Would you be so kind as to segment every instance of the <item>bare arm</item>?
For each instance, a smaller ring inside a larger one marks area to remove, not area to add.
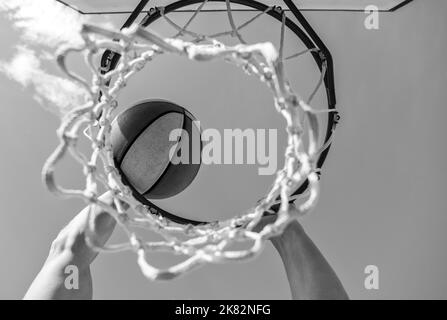
[[[349,298],[336,274],[317,247],[307,235],[301,225],[296,220],[289,225],[281,236],[272,239],[272,242],[280,255],[286,271],[293,299],[330,299],[336,300]]]
[[[95,242],[100,245],[104,244],[112,234],[115,224],[115,220],[108,214],[96,207],[92,213],[94,218],[93,224],[88,222],[88,209],[86,208],[79,213],[58,235],[51,245],[49,255],[42,268],[26,293],[24,299],[92,299],[92,280],[90,270],[90,265],[96,257],[97,253],[89,247],[85,240],[85,234],[89,227],[92,232],[90,234]],[[79,289],[67,289],[65,283],[68,274],[65,273],[67,266],[76,266],[79,271]],[[107,193],[100,197],[104,201],[111,201],[111,195]]]

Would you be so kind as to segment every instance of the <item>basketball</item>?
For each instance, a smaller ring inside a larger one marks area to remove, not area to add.
[[[200,169],[202,144],[200,138],[200,130],[193,115],[184,108],[168,101],[162,100],[145,100],[127,109],[116,117],[112,123],[111,136],[111,143],[115,165],[119,172],[124,183],[131,188],[137,199],[141,199],[141,195],[147,199],[163,199],[171,197],[181,192],[190,185]]]

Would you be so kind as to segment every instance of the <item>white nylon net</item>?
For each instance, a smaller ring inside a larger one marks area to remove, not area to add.
[[[83,46],[63,49],[58,57],[58,64],[70,79],[82,85],[89,93],[88,102],[65,115],[58,131],[59,145],[47,161],[43,169],[44,180],[49,189],[59,196],[83,198],[92,207],[99,206],[113,216],[129,238],[129,242],[96,248],[103,251],[134,250],[138,256],[138,263],[144,275],[150,279],[171,279],[205,263],[247,259],[261,252],[266,240],[281,233],[290,222],[307,213],[316,205],[319,193],[319,185],[316,165],[317,157],[328,145],[318,146],[320,119],[316,116],[319,112],[308,106],[312,97],[305,101],[293,91],[286,78],[282,54],[282,38],[279,52],[271,43],[246,44],[239,31],[258,16],[238,27],[233,22],[229,1],[227,1],[229,19],[232,30],[226,33],[240,38],[240,45],[228,46],[210,36],[195,33],[187,30],[188,22],[183,28],[166,18],[178,31],[178,35],[187,34],[194,37],[194,41],[184,41],[178,37],[164,38],[137,26],[117,32],[86,24],[82,30]],[[230,220],[195,226],[177,224],[153,213],[133,197],[131,191],[123,182],[114,164],[109,135],[119,92],[124,89],[130,78],[161,54],[173,54],[204,63],[216,59],[222,59],[241,68],[249,74],[258,78],[270,89],[274,99],[274,107],[284,117],[288,136],[284,165],[277,173],[273,185],[267,194],[255,207]],[[58,163],[68,154],[82,165],[86,183],[84,189],[65,189],[56,182],[54,174]],[[149,262],[146,253],[150,251],[163,251],[186,256],[184,261],[165,269],[159,269]],[[67,68],[65,61],[68,54],[83,54],[92,76],[89,80],[82,78]],[[105,48],[121,54],[118,67],[103,75],[94,61]],[[276,220],[257,232],[253,230],[265,213],[279,200],[280,206]],[[139,236],[134,227],[153,230],[163,237],[163,241],[146,241]],[[307,179],[309,183],[308,190],[296,204],[289,203],[291,194]],[[86,137],[90,140],[92,147],[91,154],[85,156],[77,146],[78,140]],[[111,205],[98,197],[104,191],[112,192],[114,201]],[[236,250],[229,249],[234,243],[246,242],[248,248]],[[200,11],[200,7],[189,21]],[[283,18],[282,36],[284,32],[284,22]],[[321,86],[321,80],[314,92]],[[288,58],[306,53],[302,52]]]

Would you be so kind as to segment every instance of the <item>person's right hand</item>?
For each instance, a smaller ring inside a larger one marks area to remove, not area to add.
[[[51,246],[49,254],[41,270],[29,288],[24,298],[27,299],[91,299],[92,295],[92,282],[90,270],[90,265],[99,253],[87,243],[87,239],[96,246],[100,247],[104,245],[111,235],[116,224],[115,219],[98,206],[94,206],[89,216],[89,207],[85,208],[74,217],[59,233]],[[77,267],[79,278],[79,289],[75,290],[66,289],[65,282],[67,276],[66,269],[68,266]],[[106,193],[98,198],[108,204],[112,204],[113,198],[111,193]]]

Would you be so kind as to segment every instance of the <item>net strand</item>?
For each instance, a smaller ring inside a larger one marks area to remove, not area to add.
[[[245,44],[247,44],[246,43],[242,36],[239,32],[234,21],[233,16],[233,12],[232,12],[230,0],[225,0],[226,7],[228,19],[230,25],[232,30],[232,36],[233,36],[237,37],[240,43]]]

